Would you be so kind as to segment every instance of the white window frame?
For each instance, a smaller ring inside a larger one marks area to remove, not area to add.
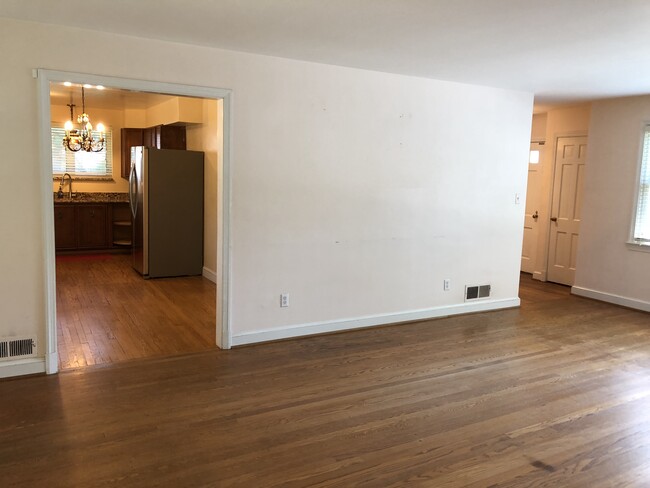
[[[633,212],[631,226],[630,236],[627,244],[629,249],[639,251],[650,252],[650,236],[642,238],[637,237],[637,221],[640,211],[640,200],[643,184],[641,179],[646,179],[650,185],[650,122],[646,122],[643,126],[641,134],[641,140],[636,177]],[[647,219],[650,219],[650,195],[645,203],[648,208],[646,210]]]
[[[106,172],[98,172],[76,171],[71,167],[75,164],[66,161],[66,167],[65,171],[56,171],[54,167],[54,156],[63,146],[63,141],[64,129],[57,124],[52,123],[51,129],[52,143],[52,173],[54,181],[62,178],[63,174],[67,172],[77,180],[106,181],[113,181],[114,162],[112,146],[113,138],[112,129],[107,127],[105,133],[105,150],[93,154],[101,155],[105,155],[106,161]],[[66,150],[66,158],[76,158],[76,154],[81,154],[82,151],[77,152],[73,152]],[[93,131],[93,137],[100,137],[99,132]],[[53,134],[55,130],[58,134]]]

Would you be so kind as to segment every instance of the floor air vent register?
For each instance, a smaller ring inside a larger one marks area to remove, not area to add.
[[[21,339],[13,338],[0,338],[0,360],[19,359],[27,358],[36,356],[36,342],[34,338],[25,338]]]
[[[467,285],[465,288],[465,301],[470,301],[488,298],[490,295],[491,289],[491,285]]]

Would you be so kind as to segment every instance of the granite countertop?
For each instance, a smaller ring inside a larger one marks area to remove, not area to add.
[[[54,203],[129,203],[129,198],[128,193],[102,192],[100,193],[95,193],[73,192],[72,198],[68,198],[68,193],[64,192],[64,198],[58,198],[56,191],[53,195]]]

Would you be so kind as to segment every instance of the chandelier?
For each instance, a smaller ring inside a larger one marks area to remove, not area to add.
[[[99,152],[104,149],[105,139],[105,129],[103,124],[98,123],[95,131],[100,133],[99,139],[95,139],[92,134],[93,128],[88,115],[85,110],[85,97],[84,86],[81,87],[82,97],[82,114],[77,117],[77,122],[80,128],[74,128],[73,123],[75,105],[72,101],[72,94],[71,97],[71,103],[66,105],[70,108],[70,120],[66,121],[64,126],[65,132],[65,136],[63,139],[63,144],[66,149],[75,152],[82,150],[88,152]]]

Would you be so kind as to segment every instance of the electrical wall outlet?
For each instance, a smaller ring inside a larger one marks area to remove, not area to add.
[[[443,287],[444,291],[450,291],[451,284],[450,283],[450,279],[444,279],[443,283]]]
[[[289,294],[284,293],[286,294],[280,294],[280,307],[289,307]]]

